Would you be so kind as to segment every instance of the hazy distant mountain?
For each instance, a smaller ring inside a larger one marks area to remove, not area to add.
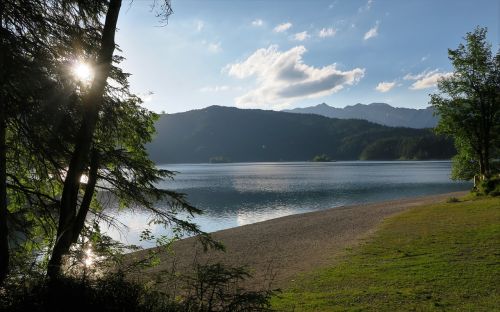
[[[430,107],[423,109],[414,109],[393,107],[384,103],[358,104],[351,106],[347,106],[344,108],[335,108],[323,103],[318,105],[304,108],[298,108],[290,110],[285,110],[285,112],[300,113],[311,113],[333,118],[348,119],[361,119],[388,126],[397,127],[424,128],[432,128],[436,126],[437,122],[437,117],[433,116],[433,109]]]
[[[240,109],[228,107],[211,106],[207,108],[180,113],[162,115],[156,124],[157,134],[154,140],[148,147],[151,158],[158,163],[196,163],[213,161],[218,162],[283,161],[304,161],[311,160],[319,154],[335,160],[378,159],[448,159],[455,153],[451,141],[434,135],[429,129],[392,128],[362,120],[350,120],[334,119],[312,114],[296,114],[272,111]]]

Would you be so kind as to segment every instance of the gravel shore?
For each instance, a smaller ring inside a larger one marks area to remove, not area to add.
[[[153,278],[162,270],[171,268],[174,262],[177,271],[184,272],[192,267],[194,259],[199,263],[207,263],[220,262],[236,266],[247,265],[255,277],[244,285],[251,288],[261,288],[272,280],[272,288],[283,287],[290,284],[298,274],[331,264],[348,248],[353,246],[369,236],[385,218],[417,206],[441,202],[453,196],[459,197],[464,195],[468,192],[457,192],[430,196],[402,199],[377,203],[338,207],[319,211],[288,216],[220,231],[211,234],[215,239],[222,242],[226,248],[226,252],[214,251],[203,252],[201,247],[195,238],[189,238],[176,242],[173,247],[174,254],[161,254],[161,262],[159,266],[147,269],[143,273],[142,278]],[[143,256],[146,251],[131,254],[134,258]]]

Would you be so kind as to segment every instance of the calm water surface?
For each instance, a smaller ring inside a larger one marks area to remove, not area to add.
[[[470,188],[471,184],[467,182],[454,182],[449,179],[451,167],[450,162],[436,161],[406,161],[376,162],[355,161],[349,162],[314,163],[308,162],[284,163],[190,164],[168,165],[160,167],[178,172],[174,181],[163,181],[160,187],[186,193],[190,202],[203,210],[204,214],[193,219],[204,230],[210,232],[257,222],[288,215],[324,209],[346,205],[465,190]],[[150,216],[139,213],[126,213],[120,215],[120,221],[127,225],[120,237],[116,231],[110,231],[111,235],[129,243],[140,244],[146,247],[148,244],[138,240],[139,234]],[[153,232],[160,233],[164,230],[159,227],[153,227]]]

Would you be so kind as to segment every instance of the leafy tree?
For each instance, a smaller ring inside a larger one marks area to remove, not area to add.
[[[431,102],[440,118],[436,131],[453,137],[459,154],[453,158],[453,178],[469,180],[477,174],[481,179],[489,179],[495,172],[492,161],[499,157],[500,139],[500,50],[493,56],[491,45],[486,40],[487,29],[479,27],[472,32],[467,33],[465,37],[465,44],[460,44],[457,49],[448,51],[449,57],[454,68],[454,73],[438,82],[439,93],[431,95]]]
[[[0,208],[0,279],[4,278],[8,271],[8,259],[14,259],[17,272],[24,276],[35,263],[38,271],[45,269],[50,277],[59,278],[65,257],[73,251],[71,246],[88,241],[101,242],[103,247],[110,246],[108,238],[102,235],[96,222],[89,222],[88,215],[112,221],[98,198],[99,193],[111,194],[122,206],[131,207],[138,206],[153,213],[153,222],[175,227],[179,230],[199,235],[205,244],[221,247],[195,225],[176,217],[178,212],[185,211],[192,214],[201,212],[187,202],[184,195],[157,187],[158,180],[174,177],[172,172],[159,169],[149,159],[144,147],[153,134],[156,115],[141,107],[141,100],[129,92],[126,74],[118,66],[122,58],[114,54],[115,46],[114,37],[121,1],[26,0],[0,3],[2,56],[1,97],[1,124],[4,135],[0,145],[0,158],[6,166],[0,166],[1,194],[4,199]],[[77,81],[71,74],[71,67],[78,58],[90,63],[96,72],[90,82]],[[162,16],[167,18],[171,11],[169,0],[161,3]],[[156,205],[157,200],[162,200],[162,205]]]

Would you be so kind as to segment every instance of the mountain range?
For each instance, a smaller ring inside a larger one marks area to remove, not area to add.
[[[207,108],[172,114],[162,114],[156,124],[157,135],[147,148],[152,160],[159,163],[250,162],[279,161],[308,161],[320,155],[332,160],[355,160],[359,159],[374,160],[417,159],[449,159],[455,152],[452,142],[448,139],[436,135],[429,129],[417,129],[398,127],[389,127],[358,119],[338,119],[312,114],[301,114],[253,109],[241,109],[230,107],[212,106]]]
[[[356,104],[351,106],[347,106],[343,108],[336,108],[323,103],[318,105],[304,108],[297,108],[289,110],[284,110],[285,112],[298,113],[303,113],[316,114],[332,118],[347,119],[361,119],[388,126],[395,127],[424,128],[432,128],[436,126],[438,118],[433,115],[434,111],[432,107],[428,107],[424,109],[417,109],[394,107],[386,103]]]

